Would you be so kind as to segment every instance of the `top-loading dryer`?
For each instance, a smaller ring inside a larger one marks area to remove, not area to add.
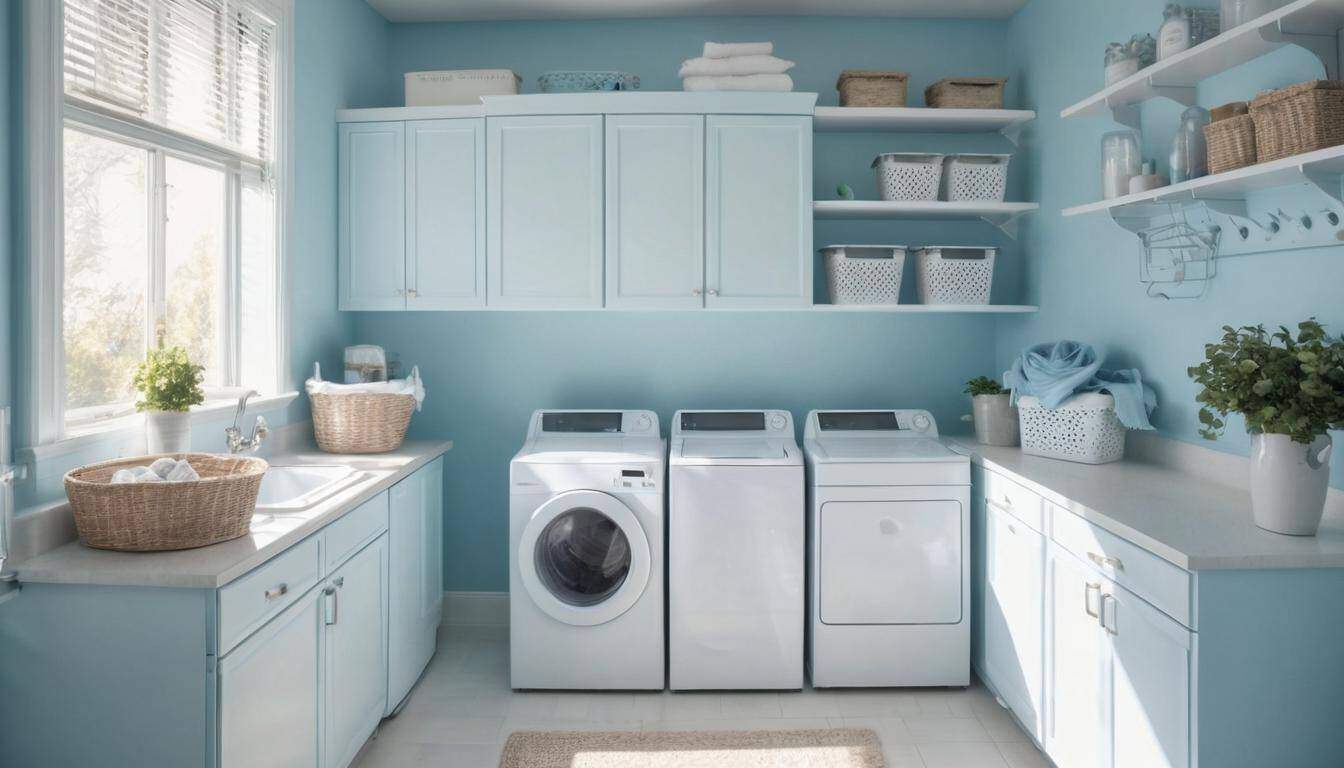
[[[808,661],[812,683],[816,687],[967,686],[970,674],[969,457],[954,452],[937,439],[937,424],[926,410],[813,411],[808,417],[803,438],[808,477],[809,594]]]
[[[792,417],[787,411],[679,411],[674,415],[669,456],[668,573],[669,686],[673,689],[800,689],[803,684],[805,514],[803,461],[795,438]]]

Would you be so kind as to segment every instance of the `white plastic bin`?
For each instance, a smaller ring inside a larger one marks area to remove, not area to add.
[[[833,245],[821,249],[828,280],[828,298],[832,305],[898,304],[907,247],[900,245]]]
[[[1018,399],[1021,448],[1024,453],[1045,457],[1089,464],[1101,464],[1120,460],[1124,454],[1126,431],[1115,412],[1114,398],[1109,394],[1085,393],[1073,396],[1053,409],[1043,407],[1037,397],[1024,396]]]
[[[946,201],[987,201],[1002,202],[1006,195],[1007,174],[1012,155],[957,154],[945,157],[941,183],[941,198]]]
[[[475,69],[411,72],[405,73],[405,105],[409,107],[422,106],[475,105],[480,104],[480,97],[486,95],[516,95],[522,78],[509,69]]]
[[[927,246],[916,251],[916,273],[919,301],[924,304],[945,305],[987,305],[990,301],[994,265],[998,249],[993,247],[973,247]]]
[[[885,153],[875,158],[871,166],[875,171],[879,198],[884,201],[933,201],[938,199],[940,182],[943,172],[944,155],[936,154],[904,153]]]

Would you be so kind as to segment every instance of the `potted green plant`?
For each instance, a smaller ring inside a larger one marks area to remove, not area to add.
[[[185,349],[176,346],[150,350],[133,375],[132,385],[142,395],[136,403],[137,411],[145,412],[148,452],[152,454],[167,453],[182,453],[190,450],[190,424],[189,407],[204,402],[202,386],[204,367],[191,362]]]
[[[981,375],[968,381],[964,392],[972,396],[973,418],[977,441],[986,445],[1011,447],[1019,445],[1019,425],[1017,409],[1012,405],[1010,393],[997,381]]]
[[[1205,346],[1205,360],[1187,372],[1202,388],[1198,396],[1200,432],[1207,439],[1216,439],[1224,428],[1229,413],[1240,413],[1252,438],[1250,484],[1254,520],[1260,528],[1291,535],[1314,535],[1319,527],[1328,490],[1332,444],[1328,431],[1344,425],[1344,337],[1329,337],[1322,325],[1312,319],[1299,323],[1296,336],[1287,327],[1271,334],[1262,326],[1224,327],[1222,341]]]

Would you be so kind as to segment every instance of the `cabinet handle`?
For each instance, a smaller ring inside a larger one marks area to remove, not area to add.
[[[717,296],[719,292],[715,289],[709,289],[707,292],[709,296]]]
[[[1101,585],[1097,582],[1089,582],[1085,584],[1084,609],[1089,616],[1100,620],[1100,600],[1098,602],[1098,610],[1094,611],[1092,607],[1093,603],[1093,595],[1095,594],[1100,598],[1101,592]]]
[[[1116,571],[1123,570],[1123,564],[1121,560],[1117,558],[1100,555],[1096,553],[1088,552],[1087,557],[1095,564],[1103,568],[1109,568]]]
[[[343,588],[344,584],[344,577],[343,576],[333,579],[333,583],[336,588]]]
[[[1111,635],[1118,635],[1117,617],[1118,613],[1118,602],[1111,594],[1106,594],[1102,596],[1099,613],[1101,614],[1099,620],[1102,627]],[[1107,610],[1108,605],[1112,608]]]
[[[338,611],[337,600],[338,602],[337,589],[335,586],[328,586],[323,589],[324,603],[324,623],[327,625],[333,625],[337,623]]]
[[[414,289],[409,289],[405,292],[407,296],[413,298],[418,298],[418,290]]]
[[[699,288],[694,288],[696,289],[692,289],[692,295],[697,297],[702,295],[702,290]]]
[[[1008,530],[1011,534],[1016,535],[1017,531],[1014,525],[1008,523],[1007,528]]]
[[[272,600],[285,595],[288,591],[288,585],[285,583],[281,583],[264,591],[264,596],[266,600]]]

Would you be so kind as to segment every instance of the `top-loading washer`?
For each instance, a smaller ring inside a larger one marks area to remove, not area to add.
[[[669,686],[676,690],[711,689],[800,689],[803,684],[805,501],[803,463],[790,414],[785,411],[678,411],[673,418],[669,460],[668,619]]]
[[[656,414],[649,411],[536,411],[531,418],[526,442],[510,464],[510,678],[514,689],[662,689],[665,684],[664,561],[665,451]]]
[[[817,687],[913,686],[967,686],[970,673],[969,458],[953,451],[940,441],[933,416],[921,410],[814,411],[808,415],[804,436],[809,495],[808,662],[812,684]]]

